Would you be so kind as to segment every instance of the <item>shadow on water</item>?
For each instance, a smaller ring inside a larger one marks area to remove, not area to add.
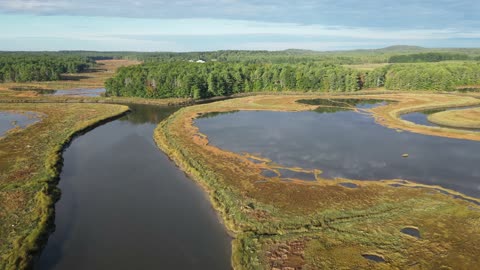
[[[361,108],[370,105],[375,105],[383,103],[384,103],[388,102],[384,100],[372,99],[357,99],[352,98],[348,99],[306,99],[298,100],[297,102],[299,103],[311,105],[327,106],[342,107],[352,107]]]
[[[406,227],[401,230],[401,232],[407,235],[414,237],[418,239],[422,238],[421,237],[420,231],[416,228],[410,227]]]
[[[50,237],[46,246],[35,266],[36,269],[230,269],[230,238],[214,212],[203,191],[171,162],[156,146],[152,138],[156,124],[177,109],[143,105],[131,105],[132,112],[120,119],[101,126],[74,140],[64,153],[64,164],[60,179],[61,199],[56,203],[55,231]]]
[[[385,262],[385,259],[382,257],[378,255],[372,254],[362,254],[362,258],[363,257],[366,259],[379,263]]]
[[[314,111],[295,112],[247,111],[219,115],[212,118],[200,118],[195,121],[201,133],[207,135],[211,144],[235,153],[259,153],[260,157],[269,159],[274,163],[289,168],[301,167],[306,170],[318,169],[324,171],[319,177],[365,180],[390,179],[404,179],[428,185],[436,185],[463,193],[469,196],[480,197],[480,154],[480,142],[430,136],[406,132],[400,133],[378,124],[370,115],[348,110],[333,111],[327,114],[328,110],[321,113]],[[406,153],[410,154],[407,159],[401,156]]]

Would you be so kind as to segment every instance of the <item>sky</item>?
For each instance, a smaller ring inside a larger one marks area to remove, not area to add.
[[[427,47],[480,47],[480,0],[365,0],[288,0],[179,0],[175,1],[149,0],[0,0],[0,50],[89,50],[112,51],[202,51],[237,49],[242,50],[281,50],[293,48],[323,51],[378,48],[394,45],[415,45]]]

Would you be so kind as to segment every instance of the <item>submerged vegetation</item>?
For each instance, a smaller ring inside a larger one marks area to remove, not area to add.
[[[355,188],[341,186],[335,181],[320,178],[315,181],[282,181],[262,175],[265,165],[260,158],[253,162],[251,156],[232,153],[210,145],[205,135],[200,134],[193,121],[200,115],[238,110],[278,110],[299,111],[316,109],[316,106],[297,103],[299,99],[313,99],[309,96],[255,96],[184,108],[174,114],[159,125],[155,132],[155,139],[160,147],[186,172],[208,190],[215,208],[221,213],[227,227],[237,235],[233,243],[233,263],[235,269],[281,269],[285,267],[309,269],[331,269],[356,267],[360,269],[379,269],[412,267],[434,269],[468,269],[478,265],[480,236],[479,226],[480,214],[476,205],[449,195],[447,191],[437,192],[438,187],[432,188],[404,181],[396,182],[339,180],[353,184]],[[372,110],[377,120],[381,123],[398,127],[404,125],[396,116],[396,108],[417,109],[439,106],[464,105],[480,102],[473,98],[442,95],[420,95],[398,94],[361,96],[362,98],[398,101]],[[407,227],[418,228],[422,233],[422,238],[418,239],[405,234],[402,230]],[[429,127],[411,127],[417,132],[428,132]],[[444,136],[447,131],[436,127]],[[376,261],[368,260],[375,257],[383,259]],[[452,131],[451,136],[463,136]],[[350,97],[325,97],[330,99]],[[475,139],[480,140],[478,134]]]

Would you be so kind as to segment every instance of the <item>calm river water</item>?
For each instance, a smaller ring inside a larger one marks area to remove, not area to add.
[[[231,269],[230,259],[231,255],[230,238],[211,207],[203,191],[191,180],[186,177],[155,145],[152,137],[154,129],[159,122],[176,109],[141,105],[131,106],[133,112],[122,118],[101,126],[74,140],[64,153],[64,164],[59,187],[62,191],[61,199],[56,205],[55,232],[50,236],[48,243],[36,265],[36,269],[223,269]]]

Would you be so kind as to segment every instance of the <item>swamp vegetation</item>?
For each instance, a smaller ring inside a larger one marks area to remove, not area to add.
[[[207,189],[217,210],[221,212],[228,228],[237,234],[233,244],[233,264],[235,269],[266,269],[287,267],[307,269],[331,269],[355,266],[361,269],[389,269],[393,268],[434,269],[469,269],[478,264],[480,233],[478,225],[480,214],[475,198],[457,199],[461,194],[453,191],[406,181],[360,181],[340,179],[355,184],[355,188],[340,186],[338,182],[319,177],[314,181],[283,181],[261,175],[267,161],[257,158],[257,162],[252,162],[252,156],[233,153],[209,144],[208,138],[194,125],[194,120],[198,115],[213,112],[241,110],[300,111],[313,110],[318,106],[296,103],[298,99],[312,98],[307,96],[274,97],[270,96],[256,96],[184,108],[160,124],[155,133],[156,142],[179,166]],[[437,133],[430,135],[457,137],[468,137],[473,140],[480,140],[480,135],[440,128],[430,128],[402,122],[398,118],[398,111],[444,106],[479,104],[475,98],[432,95],[397,94],[393,95],[370,95],[361,98],[397,101],[371,110],[376,120],[384,125],[422,133]],[[405,227],[419,228],[422,238],[418,239],[405,234]],[[366,254],[382,258],[382,262],[368,260]]]
[[[476,90],[480,84],[480,49],[429,49],[407,46],[395,46],[386,49],[343,52],[317,52],[297,50],[274,52],[227,51],[188,53],[81,52],[43,53],[0,53],[0,110],[12,112],[35,112],[38,116],[38,122],[12,129],[0,141],[0,269],[24,269],[32,266],[33,258],[39,254],[53,224],[54,203],[59,197],[58,183],[62,151],[74,135],[125,113],[129,107],[104,103],[167,105],[190,105],[201,102],[205,98],[246,97],[182,108],[166,119],[149,106],[137,107],[138,112],[115,122],[114,126],[127,122],[143,129],[161,122],[154,131],[154,141],[177,165],[205,189],[228,230],[234,235],[232,264],[235,269],[337,269],[356,267],[360,269],[475,269],[480,263],[480,203],[475,194],[465,194],[449,186],[432,185],[407,179],[358,179],[352,176],[333,178],[321,166],[304,168],[303,164],[278,164],[254,152],[241,154],[216,146],[194,124],[202,117],[217,117],[224,113],[250,111],[315,112],[324,114],[357,112],[374,118],[376,122],[400,133],[406,131],[445,138],[467,140],[472,143],[480,140],[480,133],[456,128],[477,124],[477,109],[470,109],[451,113],[436,111],[430,121],[446,121],[440,126],[428,126],[402,120],[400,116],[414,112],[480,105],[480,95]],[[61,89],[102,89],[105,83],[107,97],[54,96],[53,91]],[[405,162],[415,159],[406,152],[396,154]],[[200,58],[208,63],[189,63]],[[359,106],[358,99],[366,100]],[[383,106],[374,106],[381,101]]]

